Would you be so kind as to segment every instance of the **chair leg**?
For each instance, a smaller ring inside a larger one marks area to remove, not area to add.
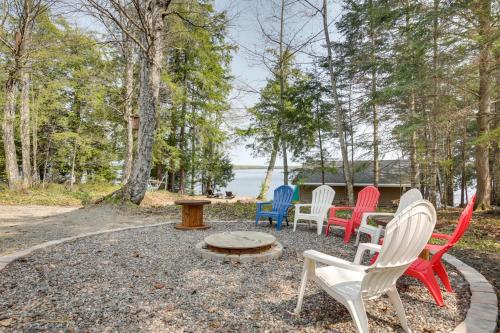
[[[431,294],[438,306],[444,306],[444,304],[440,288],[432,270],[433,269],[428,269],[425,273],[421,272],[414,272],[410,275],[421,281],[426,287]]]
[[[317,225],[317,234],[320,235],[321,235],[323,226],[323,219],[319,219],[316,221]]]
[[[361,228],[358,228],[357,234],[355,242],[355,246],[358,246],[360,241]]]
[[[352,221],[349,221],[345,227],[344,242],[345,243],[349,243],[353,230],[353,226],[354,228]]]
[[[453,290],[450,283],[448,275],[444,266],[442,262],[440,261],[433,266],[433,268],[435,272],[438,276],[443,284],[445,288],[448,292],[453,292]]]
[[[283,216],[278,216],[277,221],[276,230],[279,231],[281,230],[281,228]]]
[[[359,299],[353,300],[348,300],[346,304],[355,325],[356,329],[358,333],[369,333],[368,324],[368,320],[365,307],[363,301],[361,297],[357,298]]]
[[[270,217],[268,217],[269,222],[272,228],[272,218]]]
[[[391,302],[395,308],[398,316],[400,320],[402,326],[405,332],[411,332],[408,323],[403,305],[398,292],[395,286],[393,286],[387,293]]]
[[[330,229],[330,223],[327,223],[327,226],[325,232],[326,237],[328,237]]]
[[[303,269],[302,275],[301,282],[299,289],[299,293],[298,298],[297,305],[294,312],[298,315],[300,312],[302,307],[303,299],[307,283],[309,272],[309,260],[305,259]]]
[[[297,231],[296,230],[296,228],[298,220],[297,216],[295,216],[293,226],[293,232]]]
[[[255,223],[256,227],[257,226],[259,221],[260,215],[258,214],[256,214]]]

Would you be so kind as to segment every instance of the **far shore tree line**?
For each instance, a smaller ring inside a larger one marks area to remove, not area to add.
[[[453,191],[461,189],[460,205],[466,202],[466,187],[474,185],[477,191],[477,209],[487,209],[500,202],[499,126],[500,98],[500,3],[490,0],[454,1],[435,0],[415,1],[341,0],[342,16],[329,0],[268,0],[274,12],[264,19],[256,17],[266,44],[258,56],[269,71],[267,84],[259,91],[259,101],[248,110],[251,120],[250,126],[236,130],[257,155],[269,157],[269,162],[260,197],[267,193],[277,158],[283,158],[285,185],[289,180],[288,161],[293,160],[326,172],[334,155],[341,157],[349,202],[354,203],[355,159],[373,160],[374,184],[378,185],[381,161],[388,153],[410,160],[411,185],[422,189],[426,197],[435,204],[453,205]],[[70,1],[42,0],[7,0],[0,3],[0,62],[4,69],[0,75],[3,86],[0,97],[3,107],[2,130],[2,177],[11,189],[27,189],[50,182],[67,182],[70,188],[78,181],[115,181],[120,173],[123,186],[110,197],[138,204],[143,200],[150,177],[165,181],[167,190],[193,194],[198,183],[205,190],[226,184],[233,176],[228,150],[231,137],[224,117],[230,109],[229,98],[233,83],[229,67],[235,46],[227,41],[228,18],[226,12],[217,12],[211,0],[86,0]],[[61,15],[69,9],[98,21],[105,31],[89,31],[71,23]],[[324,29],[310,35],[300,33],[307,20],[318,20]]]

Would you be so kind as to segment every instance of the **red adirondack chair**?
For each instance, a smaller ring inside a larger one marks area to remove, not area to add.
[[[446,244],[442,245],[427,244],[425,248],[434,253],[429,261],[419,257],[419,258],[410,265],[405,274],[416,278],[423,282],[439,306],[443,306],[444,304],[439,284],[435,276],[436,273],[447,291],[451,292],[453,291],[444,265],[441,260],[443,255],[459,241],[467,229],[470,223],[476,198],[475,194],[463,211],[460,217],[456,228],[452,235],[433,233],[431,237],[440,239],[447,240]]]
[[[355,230],[360,225],[363,213],[368,212],[374,212],[379,201],[380,193],[376,187],[372,186],[368,186],[359,191],[357,199],[356,206],[338,206],[330,208],[329,217],[325,235],[328,236],[330,227],[332,224],[341,226],[345,228],[344,240],[345,244],[349,242],[351,237]],[[336,216],[336,211],[352,210],[352,214],[350,219],[344,219]]]

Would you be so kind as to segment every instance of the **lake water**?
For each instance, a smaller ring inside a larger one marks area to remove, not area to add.
[[[260,191],[260,187],[264,179],[266,173],[266,169],[239,169],[233,171],[235,175],[234,180],[227,185],[222,191],[232,191],[236,196],[257,197]],[[283,184],[283,169],[276,169],[273,173],[270,186],[266,198],[269,199],[273,199],[273,192],[275,188]]]
[[[255,197],[259,194],[260,188],[265,176],[266,169],[239,169],[233,171],[235,175],[234,180],[228,184],[227,188],[222,188],[221,191],[232,191],[236,196]],[[271,183],[266,198],[271,200],[273,197],[273,192],[275,188],[283,184],[283,169],[276,169],[273,173]],[[454,192],[454,202],[456,207],[460,202],[460,190]],[[476,191],[474,187],[468,188],[469,198]]]

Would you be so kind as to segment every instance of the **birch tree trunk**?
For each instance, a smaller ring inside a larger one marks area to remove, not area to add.
[[[10,189],[18,189],[20,185],[19,178],[19,173],[15,143],[15,135],[14,130],[16,101],[17,83],[16,81],[17,69],[14,69],[9,72],[9,76],[5,85],[5,99],[3,121],[2,125],[5,161],[6,172],[8,183]]]
[[[328,23],[327,0],[323,0],[323,7],[322,12],[324,32],[328,54],[327,59],[334,101],[336,122],[339,138],[343,163],[344,178],[346,183],[348,199],[350,205],[354,205],[354,196],[351,171],[350,169],[347,148],[344,136],[344,128],[342,108],[337,90],[337,79],[333,67],[333,61],[332,48],[328,28]]]
[[[32,172],[33,177],[32,175],[33,183],[35,184],[39,184],[40,180],[40,176],[38,166],[38,115],[36,110],[34,107],[34,100],[32,99],[33,116],[32,119]]]
[[[281,124],[278,124],[275,136],[274,136],[272,144],[272,148],[269,163],[266,171],[266,175],[260,189],[260,192],[257,198],[259,200],[264,200],[266,197],[272,177],[275,165],[279,144],[280,139],[279,132],[279,128],[281,128]]]
[[[124,34],[125,41],[123,47],[123,52],[125,65],[124,78],[124,89],[123,93],[124,103],[124,119],[126,126],[126,149],[123,170],[122,183],[126,183],[130,177],[132,169],[134,143],[132,119],[132,99],[134,87],[134,73],[133,54],[132,45],[129,37]]]
[[[32,185],[32,176],[31,155],[30,120],[30,107],[29,103],[30,81],[30,75],[28,70],[25,66],[21,71],[21,85],[20,108],[20,133],[22,153],[22,188],[30,188]]]
[[[492,94],[491,83],[492,79],[491,74],[491,59],[492,45],[491,36],[492,32],[491,21],[491,0],[481,0],[478,5],[479,37],[480,42],[479,57],[478,61],[479,65],[479,106],[477,116],[477,123],[478,131],[477,135],[479,139],[483,138],[489,133],[489,124],[491,113],[491,92]],[[489,144],[484,140],[480,140],[476,145],[476,173],[477,175],[476,210],[486,210],[491,208],[491,179],[489,165]]]

